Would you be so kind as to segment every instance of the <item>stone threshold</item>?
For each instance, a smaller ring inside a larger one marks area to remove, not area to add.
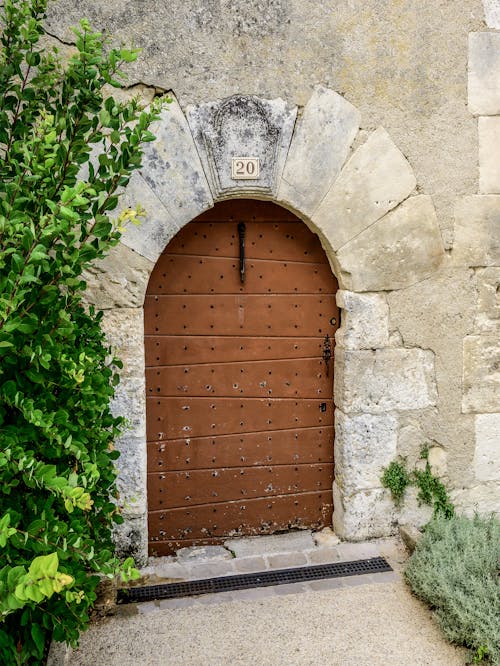
[[[175,556],[150,558],[147,566],[140,569],[141,578],[136,584],[143,585],[151,585],[179,581],[184,581],[246,573],[365,559],[380,556],[385,557],[396,572],[400,570],[408,555],[401,541],[395,537],[379,539],[363,542],[341,542],[329,527],[320,532],[300,531],[268,536],[250,537],[226,540],[222,546],[212,546],[185,548],[179,550]]]

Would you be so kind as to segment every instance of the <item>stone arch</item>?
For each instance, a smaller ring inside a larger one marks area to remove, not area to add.
[[[396,455],[397,412],[435,405],[433,352],[398,347],[398,341],[389,339],[388,310],[384,292],[406,287],[425,279],[440,266],[444,251],[431,197],[415,193],[416,180],[410,165],[382,126],[367,136],[358,134],[360,119],[358,111],[339,94],[318,85],[297,121],[297,109],[282,101],[239,96],[189,107],[184,112],[174,98],[152,130],[158,139],[146,146],[142,169],[134,174],[121,200],[122,208],[141,204],[147,213],[140,227],[128,226],[119,245],[86,275],[89,301],[105,311],[104,321],[109,339],[125,362],[114,410],[128,418],[129,428],[120,441],[119,485],[125,523],[116,530],[118,551],[134,555],[140,563],[147,557],[147,525],[144,362],[142,309],[146,287],[157,258],[172,237],[190,221],[220,200],[237,197],[267,199],[293,211],[319,236],[340,286],[339,304],[343,311],[342,325],[338,333],[336,367],[336,471],[334,525],[340,536],[354,540],[391,533],[394,521],[393,511],[380,486],[380,469]],[[262,172],[259,180],[232,180],[230,167],[233,156],[259,157]],[[361,385],[368,375],[375,378],[368,392]]]

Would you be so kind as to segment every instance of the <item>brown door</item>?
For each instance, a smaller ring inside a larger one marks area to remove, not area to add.
[[[231,201],[220,203],[188,225],[170,242],[151,275],[145,302],[149,525],[150,554],[164,555],[186,545],[217,543],[230,536],[268,534],[293,528],[320,528],[331,523],[333,466],[333,358],[326,364],[324,348],[332,347],[339,314],[334,300],[337,284],[317,237],[296,216],[273,204],[255,201]]]

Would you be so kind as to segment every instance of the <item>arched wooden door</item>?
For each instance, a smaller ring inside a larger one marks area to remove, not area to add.
[[[149,533],[150,554],[165,555],[187,545],[216,543],[233,536],[267,534],[292,528],[320,528],[331,523],[333,466],[333,358],[326,362],[339,317],[335,301],[336,282],[318,238],[291,213],[271,203],[243,200],[222,202],[183,228],[163,252],[152,274],[145,299],[145,330],[147,409]]]

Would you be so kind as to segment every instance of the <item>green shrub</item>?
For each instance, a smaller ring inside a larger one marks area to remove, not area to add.
[[[4,0],[0,13],[0,481],[0,664],[43,664],[43,652],[50,638],[75,644],[88,619],[100,573],[112,576],[119,570],[130,576],[132,561],[120,564],[114,556],[110,529],[122,519],[117,508],[113,442],[123,423],[109,411],[120,362],[113,360],[100,327],[101,314],[84,307],[82,271],[118,242],[120,221],[135,214],[128,210],[113,225],[107,214],[117,206],[119,189],[127,184],[133,170],[140,166],[142,142],[154,139],[148,129],[157,111],[143,112],[137,100],[120,103],[103,95],[105,85],[119,87],[122,62],[135,60],[137,51],[107,48],[102,34],[93,33],[85,20],[75,32],[76,51],[63,69],[55,52],[44,51],[39,43],[47,0]],[[92,146],[101,146],[98,163],[89,163]],[[84,181],[77,178],[83,164],[89,172]]]
[[[500,522],[494,517],[487,519],[437,516],[426,527],[425,532],[405,570],[406,579],[417,596],[429,604],[434,610],[435,615],[449,641],[470,648],[476,661],[487,656],[495,666],[500,665]]]

